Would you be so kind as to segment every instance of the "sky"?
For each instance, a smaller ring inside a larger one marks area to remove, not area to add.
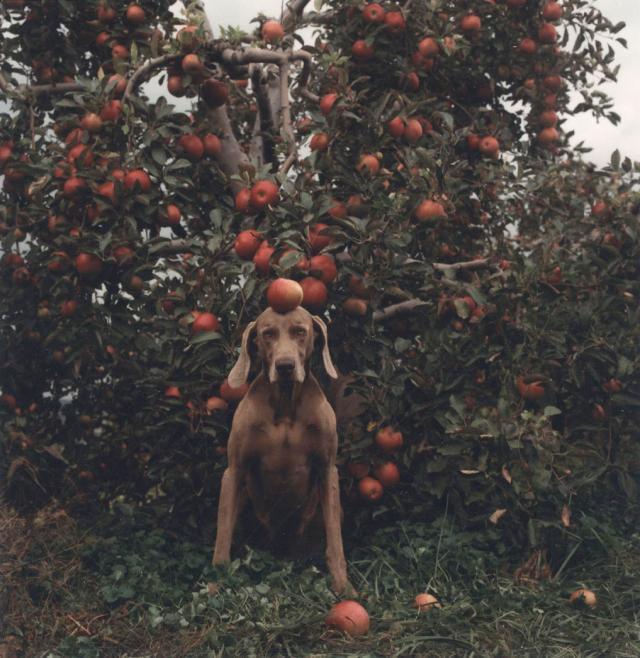
[[[617,148],[633,160],[640,161],[640,64],[640,8],[638,0],[592,0],[602,13],[614,22],[625,21],[628,26],[618,35],[627,39],[629,46],[627,50],[617,45],[617,61],[621,66],[617,84],[604,84],[601,90],[614,98],[616,111],[623,119],[616,128],[606,120],[598,122],[590,116],[569,117],[563,127],[567,130],[574,130],[576,134],[575,142],[582,140],[594,150],[585,157],[601,165],[609,161],[611,153]],[[278,19],[285,0],[203,0],[215,32],[218,25],[233,25],[248,30],[252,29],[251,21],[259,12]]]

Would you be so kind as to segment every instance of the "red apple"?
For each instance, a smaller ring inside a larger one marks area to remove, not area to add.
[[[323,151],[327,150],[329,143],[329,137],[325,132],[321,132],[313,135],[309,143],[309,148],[313,151]]]
[[[522,53],[526,55],[534,55],[537,51],[537,43],[531,38],[526,37],[521,40],[518,50]]]
[[[375,53],[374,48],[370,45],[363,39],[360,39],[355,41],[352,45],[351,51],[353,56],[358,59],[364,61],[371,59]]]
[[[398,33],[404,31],[406,27],[406,23],[403,14],[399,11],[390,11],[385,14],[384,19],[384,23],[387,28],[393,33]]]
[[[235,209],[239,212],[247,214],[251,211],[250,205],[251,191],[249,188],[243,188],[239,190],[235,197]]]
[[[309,270],[310,274],[317,276],[323,283],[328,284],[332,283],[337,277],[337,268],[333,256],[326,254],[320,254],[312,257],[309,262]]]
[[[425,222],[437,219],[447,219],[447,214],[443,205],[439,202],[427,199],[421,202],[414,211],[414,217],[421,222]]]
[[[352,600],[346,600],[340,602],[333,606],[325,620],[326,625],[337,629],[347,633],[353,636],[358,636],[365,635],[369,629],[369,616],[366,610],[358,603]]]
[[[204,152],[204,145],[201,139],[196,134],[184,134],[179,137],[178,144],[183,153],[192,162],[196,162],[202,159]]]
[[[317,253],[332,243],[332,236],[324,234],[324,231],[330,227],[324,223],[317,223],[309,226],[309,243],[313,253]]]
[[[219,107],[225,104],[229,98],[229,87],[223,82],[213,78],[208,78],[203,84],[201,88],[201,95],[207,106],[212,108]]]
[[[216,134],[208,133],[202,137],[202,141],[204,148],[204,154],[210,157],[215,157],[219,156],[222,150],[222,143],[220,139]]]
[[[183,72],[187,74],[192,76],[200,74],[203,70],[203,64],[198,55],[191,53],[184,56],[182,60],[181,67]]]
[[[145,12],[143,8],[139,5],[133,3],[128,6],[126,13],[126,18],[128,22],[132,25],[138,26],[144,23],[145,19]]]
[[[499,154],[500,149],[500,145],[498,140],[494,137],[490,136],[486,136],[481,139],[479,145],[479,149],[482,154],[488,157],[497,158]]]
[[[263,39],[269,43],[276,43],[282,40],[285,35],[285,31],[283,25],[277,21],[273,20],[267,20],[262,24],[261,33]]]
[[[75,199],[86,187],[85,180],[78,177],[71,177],[66,180],[63,186],[63,193],[66,198],[71,199]]]
[[[545,20],[552,21],[556,21],[560,19],[563,14],[563,8],[558,2],[552,1],[546,4],[543,9],[542,15]]]
[[[431,37],[426,37],[418,43],[418,51],[423,57],[428,58],[433,58],[439,54],[440,48],[435,38]]]
[[[121,101],[116,99],[112,99],[105,104],[99,115],[103,122],[116,122],[120,117],[122,113],[122,105]]]
[[[140,191],[147,194],[151,189],[151,181],[148,174],[143,169],[137,169],[129,172],[125,175],[124,182],[126,189],[133,191]]]
[[[395,138],[399,138],[404,135],[405,127],[405,123],[403,119],[399,116],[394,118],[387,123],[387,128],[390,134]]]
[[[95,113],[86,113],[83,117],[80,122],[81,127],[86,130],[92,133],[96,133],[100,131],[102,127],[103,122],[99,115]]]
[[[366,22],[373,23],[383,23],[385,18],[385,11],[379,3],[370,3],[363,8],[362,13],[363,18]]]
[[[308,307],[313,310],[322,310],[325,306],[328,299],[328,293],[325,283],[314,277],[307,277],[299,281],[303,291],[303,299],[302,304],[306,307]]]
[[[373,176],[377,175],[380,169],[380,163],[376,156],[371,154],[365,154],[361,156],[357,166],[357,170],[362,173],[366,172],[370,175]]]
[[[213,331],[219,331],[220,327],[220,324],[217,316],[209,312],[202,313],[199,313],[191,325],[191,333],[194,335],[204,332]]]
[[[175,227],[180,225],[181,217],[181,210],[177,205],[173,204],[168,204],[165,208],[164,213],[160,215],[160,223],[166,226]]]
[[[98,274],[102,271],[103,264],[102,260],[97,255],[84,252],[82,252],[76,256],[75,263],[76,270],[81,274],[86,275],[93,275]]]
[[[481,20],[479,16],[471,14],[463,17],[460,23],[461,30],[466,34],[470,34],[477,33],[481,28]]]
[[[252,260],[253,260],[257,273],[264,275],[268,274],[271,266],[271,258],[275,252],[275,248],[270,246],[265,240],[257,250]]]
[[[262,242],[261,234],[254,230],[244,230],[239,233],[234,243],[234,250],[239,257],[244,260],[252,260]]]
[[[557,31],[554,25],[550,23],[543,23],[540,27],[538,33],[538,37],[540,42],[546,44],[551,44],[556,42],[558,36]]]
[[[320,100],[319,106],[322,114],[326,116],[331,112],[334,106],[338,99],[338,95],[335,93],[330,93],[323,96]]]
[[[408,119],[405,126],[404,135],[405,139],[411,143],[415,143],[421,139],[423,135],[423,130],[422,125],[420,121],[416,119]]]
[[[279,187],[274,183],[267,180],[261,180],[254,184],[251,190],[250,197],[250,205],[256,210],[260,210],[266,207],[266,206],[275,204],[279,196]]]
[[[278,278],[269,285],[267,292],[267,301],[270,307],[279,313],[287,313],[295,309],[302,303],[303,297],[303,290],[300,284],[294,280],[283,278]]]

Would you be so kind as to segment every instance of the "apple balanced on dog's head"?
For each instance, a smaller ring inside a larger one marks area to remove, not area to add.
[[[270,307],[278,313],[284,314],[294,310],[303,302],[303,290],[300,284],[294,280],[283,278],[277,278],[269,286],[267,292],[267,301]]]

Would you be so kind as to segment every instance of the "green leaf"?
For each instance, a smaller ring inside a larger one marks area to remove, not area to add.
[[[615,170],[619,170],[621,162],[621,156],[620,151],[617,149],[612,153],[611,158],[611,167]]]
[[[221,334],[215,331],[207,331],[199,334],[195,337],[190,340],[190,345],[196,345],[207,342],[219,340],[222,338]]]
[[[191,166],[191,162],[183,158],[179,158],[179,159],[167,166],[167,170],[170,171],[187,168]]]
[[[161,166],[165,164],[167,160],[167,155],[163,146],[155,145],[151,151],[152,157],[155,162]]]

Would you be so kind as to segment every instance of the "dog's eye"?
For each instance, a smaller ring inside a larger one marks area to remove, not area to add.
[[[268,329],[262,332],[263,337],[267,339],[271,339],[274,338],[275,334],[275,331],[272,329]]]
[[[295,327],[293,330],[294,335],[298,337],[301,337],[306,335],[306,329],[303,327]]]

